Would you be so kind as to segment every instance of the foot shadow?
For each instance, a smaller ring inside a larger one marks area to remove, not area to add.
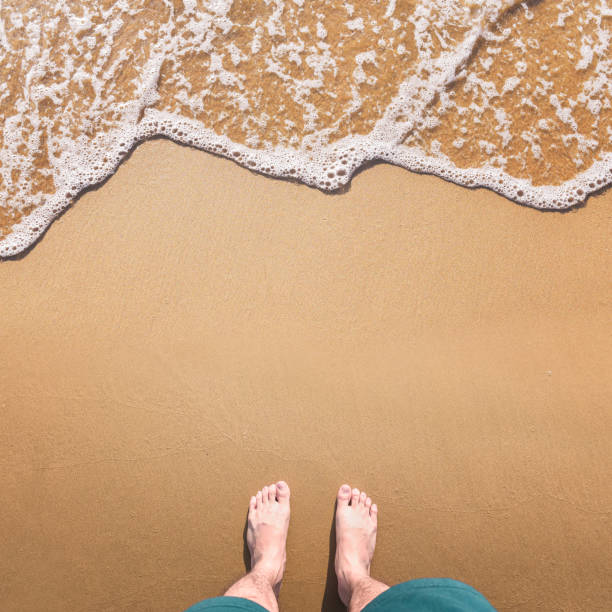
[[[329,541],[329,552],[327,574],[324,594],[321,607],[321,612],[346,612],[346,608],[342,603],[338,595],[338,585],[335,570],[336,537],[335,520],[335,516],[337,505],[337,501],[334,506],[334,510],[330,532]]]
[[[247,510],[243,531],[243,561],[245,568],[245,573],[250,572],[251,568],[251,560],[250,553],[247,542],[248,518],[248,512]]]

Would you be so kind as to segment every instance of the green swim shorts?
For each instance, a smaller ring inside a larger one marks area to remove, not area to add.
[[[268,612],[267,609],[250,600],[238,597],[224,596],[203,600],[189,608],[184,612],[236,612],[240,611],[245,612]]]
[[[452,579],[427,578],[413,580],[393,586],[370,602],[361,612],[495,612],[495,610],[482,594],[475,589],[464,583]],[[235,597],[219,597],[205,600],[189,608],[186,612],[266,612],[265,608],[249,600]]]
[[[370,602],[361,612],[495,612],[495,610],[482,594],[472,587],[462,582],[446,578],[426,578],[422,579],[416,579],[393,586]]]

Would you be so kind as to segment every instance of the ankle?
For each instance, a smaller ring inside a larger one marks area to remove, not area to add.
[[[264,581],[273,588],[280,583],[284,565],[283,561],[274,561],[264,558],[252,563],[252,565],[250,573],[259,579]]]
[[[340,571],[338,577],[342,582],[349,589],[351,593],[358,589],[362,583],[369,581],[370,577],[369,572],[364,569],[349,569]]]

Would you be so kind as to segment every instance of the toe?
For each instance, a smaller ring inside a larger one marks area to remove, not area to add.
[[[351,494],[351,489],[349,485],[345,484],[340,487],[337,496],[337,503],[338,507],[344,506],[348,506]]]
[[[262,490],[262,502],[264,505],[268,503],[268,487],[266,486],[264,486]]]
[[[272,502],[276,501],[276,486],[275,484],[271,484],[268,488],[268,502]]]
[[[262,492],[261,490],[257,492],[256,499],[256,506],[257,508],[261,508],[262,504]]]
[[[377,519],[378,509],[377,505],[373,503],[370,509],[370,515],[373,520],[375,520]]]
[[[360,492],[356,487],[352,491],[351,503],[352,507],[357,505],[359,500]]]
[[[359,501],[360,505],[365,506],[365,501],[366,503],[367,496],[365,492],[361,492]]]
[[[250,498],[249,509],[251,511],[255,510],[257,501],[255,496],[253,496]]]
[[[367,497],[365,503],[365,505],[368,510],[370,510],[372,503],[372,501],[370,497]]]
[[[286,482],[282,481],[276,482],[276,495],[279,503],[284,504],[288,504],[290,496],[290,491],[289,487]]]

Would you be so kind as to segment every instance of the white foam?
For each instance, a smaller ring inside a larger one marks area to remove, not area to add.
[[[439,142],[433,140],[429,150],[401,144],[410,130],[431,128],[440,123],[440,118],[426,115],[436,95],[449,107],[454,103],[444,90],[462,70],[481,36],[492,43],[510,33],[493,34],[489,28],[513,2],[494,0],[475,2],[472,11],[461,3],[438,0],[418,3],[410,20],[414,28],[418,61],[373,129],[366,135],[350,135],[338,140],[330,140],[331,128],[318,128],[319,110],[309,96],[322,89],[327,71],[337,70],[337,61],[331,54],[323,19],[317,20],[317,45],[307,48],[303,41],[275,45],[277,57],[286,56],[295,67],[308,67],[313,77],[297,78],[289,74],[278,59],[268,58],[266,71],[291,84],[295,99],[304,110],[305,137],[280,145],[262,145],[254,133],[241,145],[184,115],[154,108],[159,96],[160,72],[165,59],[181,55],[181,41],[170,35],[176,25],[171,21],[159,28],[159,40],[145,65],[141,66],[132,101],[115,101],[105,96],[104,83],[119,73],[126,57],[120,54],[102,73],[105,60],[112,55],[113,41],[125,21],[110,9],[105,27],[93,26],[92,15],[86,10],[69,18],[73,34],[88,33],[83,39],[85,49],[100,49],[100,61],[89,73],[82,68],[73,71],[67,58],[64,77],[74,83],[91,83],[96,93],[91,115],[112,109],[116,116],[116,124],[92,135],[84,131],[95,130],[95,121],[82,123],[83,133],[75,138],[67,128],[48,145],[56,153],[48,160],[57,191],[51,195],[29,194],[26,182],[21,187],[22,206],[33,203],[39,207],[12,227],[12,232],[0,242],[0,257],[15,255],[31,245],[59,213],[70,205],[79,192],[111,175],[129,150],[143,140],[158,134],[232,159],[243,166],[268,175],[295,179],[330,192],[347,184],[355,171],[367,161],[379,159],[418,172],[435,174],[462,185],[488,187],[520,203],[544,209],[562,209],[574,206],[612,181],[612,153],[605,150],[591,166],[561,185],[534,185],[531,179],[513,177],[505,171],[507,160],[496,144],[482,138],[478,144],[490,159],[486,167],[460,168],[444,153]],[[5,54],[12,52],[6,29],[24,27],[29,41],[23,57],[32,64],[26,76],[25,95],[11,108],[4,107],[4,147],[0,152],[0,173],[6,185],[11,184],[13,169],[26,175],[31,165],[31,157],[40,148],[41,118],[36,107],[47,98],[60,108],[65,91],[61,83],[43,84],[37,82],[45,71],[40,19],[31,15],[26,27],[20,13],[13,13],[8,26],[0,18],[0,46]],[[239,70],[249,56],[232,42],[220,52],[214,42],[232,29],[228,16],[231,0],[206,1],[203,11],[195,0],[185,0],[186,28],[191,34],[190,44],[208,53],[207,83],[236,89],[233,100],[238,110],[249,111],[249,100],[240,93],[245,81]],[[585,70],[598,61],[599,71],[588,79],[581,100],[569,101],[552,92],[549,97],[559,119],[574,132],[565,137],[577,144],[575,163],[580,166],[582,157],[599,144],[594,139],[578,134],[572,106],[580,103],[594,115],[609,107],[609,36],[599,33],[597,41],[581,45],[578,67]],[[374,47],[356,54],[348,116],[362,108],[359,85],[377,83],[374,71],[380,67]],[[270,0],[271,13],[265,23],[253,20],[250,53],[260,53],[265,36],[282,38],[286,34],[281,18],[286,5],[280,0]],[[472,103],[471,108],[477,114],[494,107],[496,97],[516,91],[522,79],[518,76],[507,78],[500,93],[493,83],[468,72],[466,83],[481,93],[480,104]],[[493,112],[504,148],[514,137],[524,140],[536,160],[545,155],[536,129],[513,133],[510,121],[500,108]],[[174,75],[182,85],[176,99],[195,112],[205,110],[202,97],[194,94],[183,75]],[[463,39],[453,46],[448,45],[440,19],[467,24]],[[353,5],[346,3],[347,28],[357,35],[368,29]],[[471,136],[461,127],[451,145],[462,150]],[[389,1],[384,17],[398,30],[395,1]],[[492,69],[495,48],[483,59],[485,71]],[[34,126],[25,144],[22,136],[25,119]],[[263,125],[270,117],[251,115],[248,120]],[[547,92],[552,82],[541,79],[536,86]],[[516,74],[526,73],[526,62],[517,62]],[[535,126],[542,131],[551,129],[543,119]],[[408,54],[404,44],[396,45],[398,55]],[[531,39],[524,46],[527,52],[539,43]],[[560,13],[558,25],[571,15]],[[0,101],[7,95],[0,84]],[[301,8],[302,0],[292,0],[292,4]],[[528,96],[523,104],[536,106]],[[59,0],[63,14],[69,9]],[[608,9],[602,4],[598,18]],[[534,14],[525,8],[527,20]],[[296,124],[286,117],[287,127]],[[29,154],[20,152],[24,143]],[[608,146],[612,136],[608,127]]]

